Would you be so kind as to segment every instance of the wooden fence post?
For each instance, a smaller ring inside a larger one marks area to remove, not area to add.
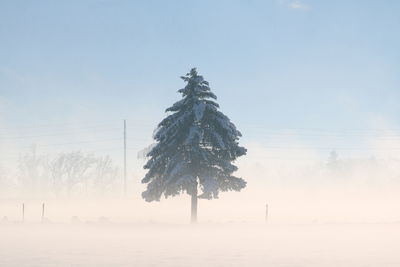
[[[44,222],[45,210],[45,203],[43,203],[42,206],[42,224]]]

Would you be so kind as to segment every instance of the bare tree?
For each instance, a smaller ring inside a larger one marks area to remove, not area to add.
[[[31,193],[36,194],[36,193],[45,191],[47,186],[47,181],[45,171],[43,164],[46,160],[45,156],[38,154],[35,146],[32,146],[29,152],[25,154],[20,156],[18,164],[18,183],[22,189],[26,193]]]
[[[99,194],[104,195],[106,191],[110,191],[111,188],[115,183],[118,173],[118,168],[113,165],[112,159],[108,156],[103,156],[105,157],[98,157],[94,163],[93,176],[93,186]]]
[[[40,193],[51,192],[58,196],[65,194],[69,196],[73,193],[79,192],[87,194],[90,192],[96,192],[102,195],[109,191],[116,180],[118,173],[118,169],[113,163],[111,157],[107,156],[96,157],[92,154],[86,154],[80,151],[61,153],[52,158],[45,155],[38,155],[36,148],[32,147],[30,151],[20,157],[18,168],[18,183],[20,188],[27,192],[38,192],[40,188]],[[0,178],[0,186],[2,181]]]
[[[52,189],[55,194],[60,195],[63,191],[68,195],[77,190],[79,186],[87,194],[91,191],[96,191],[101,194],[104,194],[110,188],[117,178],[118,168],[114,166],[112,160],[109,156],[97,157],[91,154],[85,154],[79,151],[74,151],[76,152],[61,153],[48,163],[48,167],[52,182]]]
[[[95,164],[95,158],[91,155],[84,155],[80,150],[75,152],[68,153],[60,155],[64,164],[64,169],[66,176],[65,184],[66,186],[67,194],[70,195],[74,187],[79,184],[87,186],[88,180],[88,172],[94,162]]]
[[[65,157],[64,155],[60,155],[53,159],[49,161],[48,161],[46,166],[49,172],[50,177],[51,181],[51,188],[54,193],[58,196],[62,193],[64,187],[64,183],[66,179],[65,176],[66,172],[65,169]]]

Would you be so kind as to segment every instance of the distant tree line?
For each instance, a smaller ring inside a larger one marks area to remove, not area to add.
[[[50,156],[45,154],[38,154],[34,146],[29,152],[24,154],[19,157],[16,175],[10,175],[0,169],[0,186],[4,191],[8,189],[15,192],[19,192],[25,195],[42,195],[44,194],[56,196],[89,195],[97,195],[102,196],[114,191],[118,180],[119,169],[113,162],[109,156],[96,156],[96,155],[79,151],[60,153],[54,156]]]

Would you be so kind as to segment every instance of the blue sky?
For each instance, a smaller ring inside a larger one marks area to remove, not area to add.
[[[0,0],[0,122],[7,127],[75,121],[113,122],[126,118],[131,121],[144,120],[152,127],[164,116],[163,111],[180,97],[176,92],[183,84],[179,77],[195,66],[205,77],[218,97],[222,109],[248,137],[258,139],[262,131],[285,129],[320,129],[328,131],[343,131],[381,127],[392,129],[400,129],[400,51],[400,1],[376,1],[254,0],[156,1],[98,0],[36,1]],[[353,137],[345,142],[357,142]],[[148,134],[149,126],[141,134]]]

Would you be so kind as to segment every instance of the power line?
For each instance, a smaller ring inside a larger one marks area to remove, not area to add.
[[[347,134],[357,132],[363,132],[361,133],[370,132],[378,133],[381,132],[399,132],[400,128],[384,128],[386,129],[361,128],[333,130],[320,128],[287,127],[283,128],[267,126],[260,124],[241,124],[242,127],[246,129],[253,128],[261,129],[269,131],[309,131],[319,134]],[[20,125],[4,127],[0,127],[0,130],[6,130],[31,129],[35,129],[57,127],[61,127],[59,126],[71,128],[67,126],[75,126],[80,128],[89,128],[104,127],[112,125],[116,127],[118,125],[114,122],[106,122],[102,121],[97,123],[92,121],[78,121],[74,122],[70,122],[56,123],[46,124],[24,125]],[[157,123],[150,122],[149,120],[145,120],[131,119],[132,125],[127,128],[136,127],[137,124],[143,125],[147,125],[155,127],[157,126]]]
[[[267,130],[261,129],[255,132],[249,132],[249,134],[255,134],[253,133],[269,136],[299,136],[304,137],[302,136],[311,137],[364,137],[369,137],[388,138],[400,138],[400,134],[369,134],[368,133],[362,134],[347,134],[341,133],[343,134],[335,133],[299,133],[279,132],[275,132],[272,130]]]
[[[0,140],[19,139],[31,138],[42,137],[63,136],[70,135],[87,134],[111,132],[116,132],[120,130],[120,128],[99,128],[101,129],[95,128],[83,128],[78,130],[72,131],[69,128],[67,131],[57,132],[39,133],[41,134],[29,135],[14,136],[6,135],[0,135]],[[128,127],[132,129],[137,129],[137,127]]]
[[[106,151],[120,151],[121,149],[121,147],[112,147],[108,148],[104,148],[88,149],[83,150],[87,153],[92,153]],[[19,153],[18,154],[14,154],[14,156],[10,157],[0,157],[0,160],[17,160],[22,156],[27,154]],[[55,153],[51,153],[49,154],[53,154]]]
[[[95,143],[111,141],[116,141],[121,139],[119,138],[112,138],[108,139],[95,140],[85,141],[72,142],[64,143],[48,144],[40,145],[34,144],[33,146],[42,147],[63,146],[66,145],[86,144],[91,143]],[[32,147],[32,145],[30,146],[26,146],[22,148],[30,148]]]
[[[105,123],[93,125],[90,125],[90,122],[72,123],[64,122],[66,123],[52,124],[46,124],[32,125],[12,126],[4,127],[0,127],[0,130],[11,130],[30,129],[36,129],[45,128],[58,127],[63,126],[61,127],[72,126],[77,126],[82,127],[81,124],[86,127],[100,127],[109,126],[112,124],[110,123]]]
[[[35,135],[17,136],[0,136],[0,140],[22,139],[29,138],[45,137],[60,136],[73,135],[82,134],[86,134],[84,133],[90,134],[94,132],[85,132],[87,131],[81,132],[73,132],[65,131],[63,132],[54,133],[44,134]],[[117,128],[113,129],[97,129],[94,133],[112,132],[117,130]]]
[[[313,146],[307,147],[292,147],[280,146],[276,146],[260,145],[261,147],[271,149],[279,149],[298,150],[333,150],[337,151],[344,150],[372,150],[370,151],[379,150],[400,150],[400,147],[382,148],[384,147],[378,148],[364,148],[358,147],[360,148],[350,147],[342,147],[338,148],[334,147],[311,147]]]
[[[71,128],[68,126],[75,126],[80,128],[84,127],[85,128],[92,128],[99,127],[112,126],[110,125],[117,127],[117,124],[114,122],[106,122],[102,121],[98,123],[91,121],[78,121],[76,122],[68,122],[58,123],[44,124],[22,125],[17,125],[4,127],[0,127],[0,130],[9,130],[30,129],[50,128],[55,127],[64,127]],[[137,124],[146,125],[154,125],[147,120],[131,120],[135,122],[135,124],[129,127],[135,127],[134,125],[139,125]]]
[[[246,128],[259,128],[275,130],[286,131],[293,131],[291,130],[300,131],[310,131],[325,132],[330,133],[334,132],[339,133],[360,132],[379,132],[400,131],[400,128],[379,128],[381,129],[368,128],[338,129],[333,129],[335,130],[323,128],[316,128],[310,127],[312,128],[296,127],[283,127],[285,128],[277,127],[273,127],[260,124],[240,124]]]

